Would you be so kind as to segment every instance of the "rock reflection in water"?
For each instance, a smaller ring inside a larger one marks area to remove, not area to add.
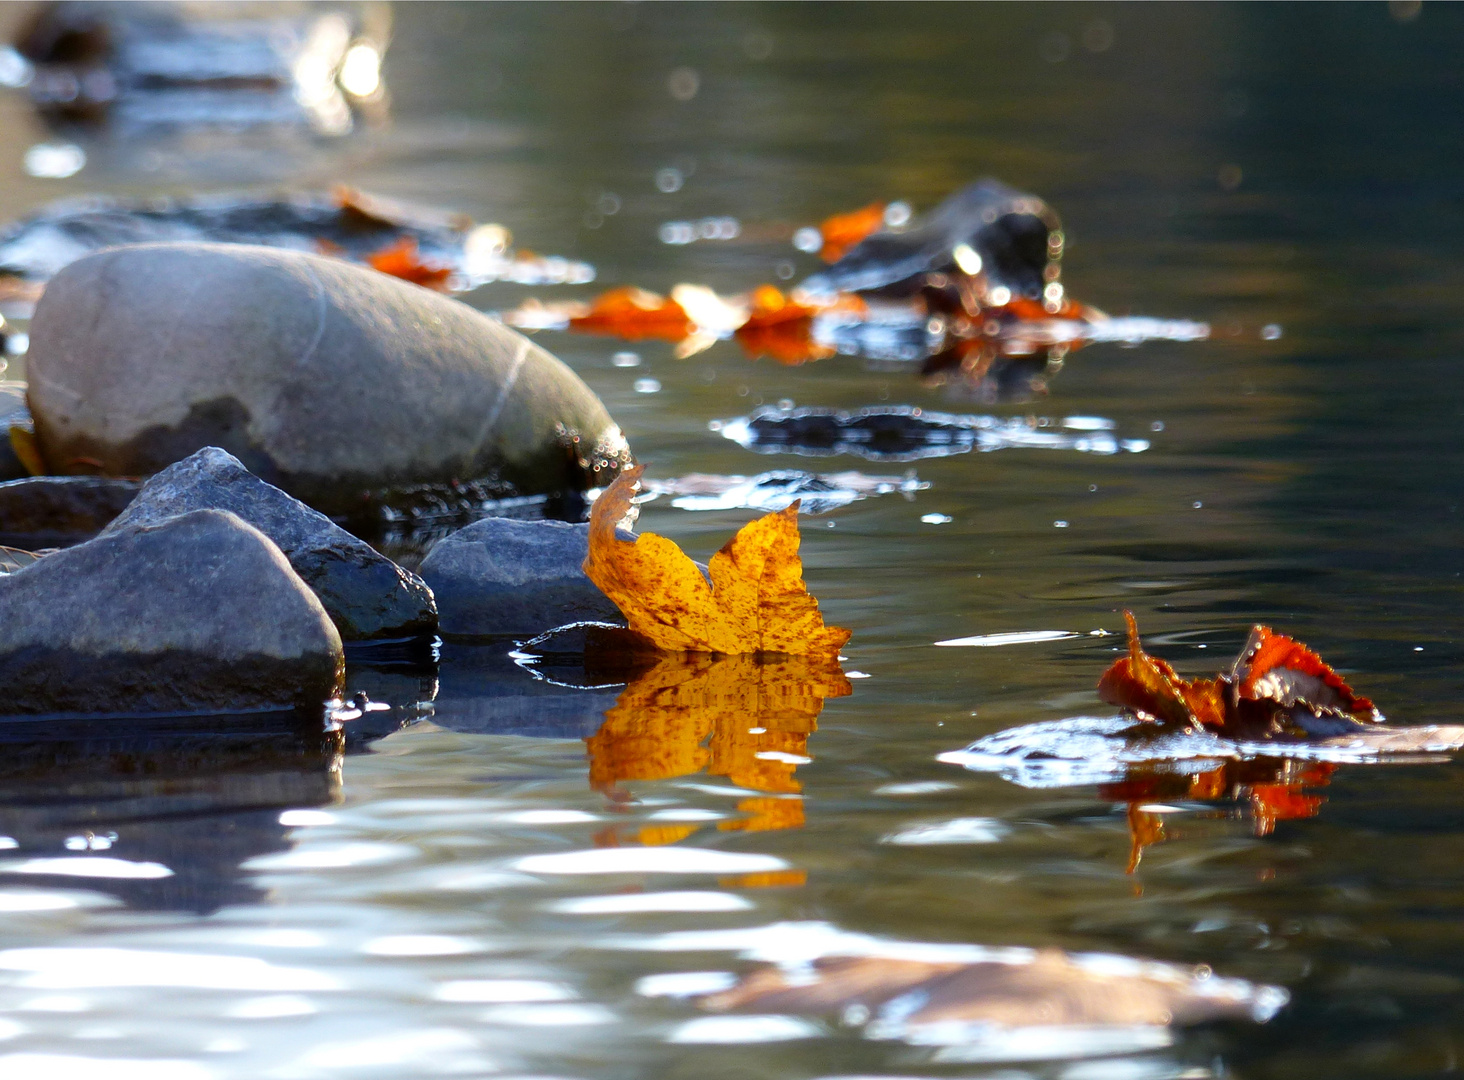
[[[123,244],[186,242],[249,244],[322,254],[349,260],[439,291],[458,292],[498,280],[532,284],[580,283],[594,279],[594,269],[583,262],[513,251],[511,233],[500,224],[476,223],[466,215],[408,204],[339,186],[330,191],[301,191],[285,196],[262,197],[248,194],[221,194],[188,198],[136,200],[93,198],[61,201],[7,226],[0,236],[0,298],[34,302],[49,280],[69,264],[94,251]]]
[[[712,428],[743,447],[765,454],[789,453],[804,456],[831,456],[846,454],[877,461],[909,461],[1018,447],[1067,450],[1094,454],[1139,453],[1149,448],[1147,439],[1120,439],[1113,434],[1114,422],[1100,417],[1070,417],[1062,419],[963,415],[931,411],[911,406],[870,407],[850,412],[821,407],[764,406],[747,416],[712,422]]]
[[[0,876],[12,883],[103,892],[137,908],[209,913],[227,905],[257,902],[261,893],[239,869],[245,860],[291,847],[281,812],[331,803],[340,797],[342,732],[324,730],[318,717],[311,731],[297,717],[210,718],[206,726],[193,717],[186,731],[155,725],[100,737],[56,723],[7,726],[0,762],[0,832],[15,843],[0,862]]]
[[[297,126],[326,136],[349,133],[356,117],[384,118],[387,99],[380,68],[392,28],[390,7],[383,3],[280,4],[237,3],[209,5],[157,2],[144,4],[56,2],[40,5],[19,32],[14,47],[29,69],[17,72],[10,82],[24,86],[38,109],[55,120],[108,121],[130,131],[149,127],[208,124],[235,128],[263,125]]]

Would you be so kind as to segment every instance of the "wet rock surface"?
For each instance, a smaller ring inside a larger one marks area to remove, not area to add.
[[[211,509],[230,511],[268,536],[281,549],[296,572],[317,595],[345,642],[430,634],[438,625],[432,593],[418,576],[404,570],[318,512],[253,475],[233,456],[215,447],[207,447],[149,479],[133,503],[104,531],[110,533],[140,526],[153,526],[192,510]]]
[[[250,246],[181,243],[131,246],[96,253],[66,267],[49,285],[32,322],[28,367],[38,446],[52,471],[99,467],[108,475],[147,475],[211,444],[230,451],[252,472],[326,513],[352,513],[384,489],[469,479],[492,479],[506,495],[577,491],[607,482],[630,457],[623,437],[594,393],[566,366],[521,336],[466,306],[382,274],[310,254]]]
[[[152,527],[125,528],[47,557],[0,580],[0,680],[7,689],[3,709],[8,714],[105,714],[239,712],[318,706],[338,687],[344,660],[340,637],[318,600],[266,536],[231,513],[200,509]]]
[[[21,547],[38,547],[73,543],[96,534],[127,507],[141,490],[142,482],[134,479],[84,476],[47,476],[22,479],[0,483],[0,538]]]
[[[585,576],[582,566],[588,551],[588,524],[487,518],[454,533],[437,544],[421,564],[421,575],[437,598],[441,632],[454,635],[535,634],[568,623],[590,620],[621,621],[619,609]]]
[[[801,287],[811,293],[860,292],[902,297],[912,295],[929,286],[923,275],[961,271],[974,275],[983,273],[992,282],[1016,295],[1038,300],[1048,279],[1048,268],[1056,266],[1062,252],[1062,236],[1056,215],[1042,200],[992,179],[983,179],[951,195],[914,226],[901,230],[884,229],[866,238],[825,271],[806,280]]]

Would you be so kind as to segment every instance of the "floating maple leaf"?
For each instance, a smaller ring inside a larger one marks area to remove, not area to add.
[[[799,502],[747,524],[709,561],[710,582],[674,542],[654,534],[642,534],[632,543],[616,537],[616,526],[628,511],[644,466],[624,471],[596,502],[592,510],[585,573],[619,607],[631,630],[659,650],[734,654],[775,653],[832,658],[851,635],[849,630],[826,626],[802,579],[797,518]]]
[[[1370,700],[1356,695],[1341,677],[1305,645],[1256,625],[1229,671],[1210,679],[1182,680],[1166,662],[1143,652],[1133,614],[1126,611],[1129,655],[1115,662],[1101,677],[1098,689],[1103,700],[1127,709],[1143,719],[1212,729],[1228,735],[1250,737],[1290,736],[1304,738],[1341,735],[1365,725],[1380,723],[1382,718]]]

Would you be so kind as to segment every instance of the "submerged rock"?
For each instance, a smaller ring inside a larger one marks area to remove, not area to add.
[[[67,544],[96,534],[126,508],[142,488],[141,481],[121,478],[82,476],[28,478],[0,483],[0,535],[9,540],[25,539],[25,546],[41,547],[56,543]]]
[[[979,280],[986,289],[1005,289],[1008,295],[1041,301],[1046,284],[1057,280],[1064,239],[1057,216],[1041,199],[986,178],[951,195],[921,220],[905,230],[884,229],[864,239],[832,266],[804,282],[801,288],[812,295],[842,292],[876,292],[888,296],[909,296],[929,286],[926,275],[963,273]]]
[[[383,489],[470,479],[494,480],[506,494],[576,491],[607,483],[630,458],[625,439],[593,392],[565,365],[521,336],[464,305],[383,274],[305,253],[250,246],[179,243],[132,246],[101,251],[69,265],[52,281],[36,309],[28,357],[29,395],[40,450],[51,470],[64,473],[82,462],[113,475],[149,475],[209,444],[226,449],[261,478],[328,513],[356,513]]]
[[[421,565],[421,575],[437,598],[441,632],[455,635],[534,634],[567,623],[592,620],[621,621],[620,611],[583,572],[582,565],[588,553],[588,524],[487,518],[446,537],[433,548]]]
[[[432,633],[438,624],[432,592],[417,575],[404,570],[321,514],[250,473],[234,456],[215,447],[207,447],[152,477],[129,507],[105,529],[105,533],[157,524],[197,509],[229,510],[265,534],[281,549],[294,569],[317,596],[345,641],[404,637]]]
[[[318,600],[267,536],[229,512],[201,509],[153,526],[123,529],[53,554],[0,579],[0,681],[7,689],[1,709],[10,714],[77,714],[242,712],[319,705],[338,688],[344,662],[341,638]]]

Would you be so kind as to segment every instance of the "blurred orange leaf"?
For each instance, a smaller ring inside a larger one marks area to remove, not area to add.
[[[887,204],[876,202],[854,211],[828,218],[818,227],[823,243],[819,253],[821,259],[828,263],[837,262],[851,248],[870,235],[880,230],[885,225],[884,216]]]
[[[452,267],[426,263],[420,259],[417,241],[410,237],[404,237],[395,243],[367,257],[368,263],[378,271],[434,290],[445,291],[453,272]]]
[[[685,310],[676,300],[633,287],[623,287],[610,290],[595,298],[588,311],[571,317],[568,322],[569,328],[578,332],[611,334],[630,340],[652,338],[676,342],[694,333],[695,326]]]
[[[659,650],[734,654],[769,653],[835,658],[851,632],[826,625],[802,579],[797,518],[799,503],[745,525],[709,562],[710,582],[674,542],[654,534],[640,534],[633,543],[617,538],[616,526],[628,511],[644,466],[625,471],[596,501],[591,513],[588,555],[583,566],[586,574],[622,611],[630,629]]]

